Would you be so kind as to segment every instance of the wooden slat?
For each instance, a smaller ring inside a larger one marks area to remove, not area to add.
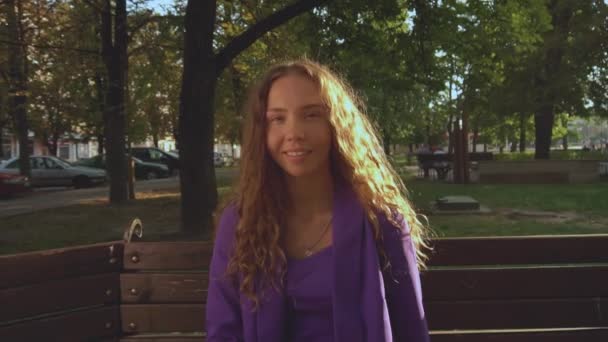
[[[104,307],[83,311],[73,312],[50,318],[29,321],[12,325],[4,326],[0,326],[0,341],[92,341],[99,340],[104,337],[118,336],[120,333],[120,327],[119,306]]]
[[[538,264],[575,263],[608,263],[608,234],[594,234],[592,235],[545,236],[495,237],[463,238],[443,238],[435,239],[432,244],[436,250],[430,254],[429,266],[474,265]]]
[[[202,342],[206,341],[204,333],[200,334],[177,334],[179,335],[171,334],[169,337],[165,334],[139,334],[121,338],[119,342]]]
[[[205,306],[201,304],[152,304],[144,305],[135,304],[131,305],[121,305],[121,315],[123,332],[128,333],[155,333],[178,332],[200,332],[204,331],[205,314]]]
[[[460,333],[448,334],[433,334],[431,338],[432,342],[603,342],[608,341],[608,329],[603,328],[586,330],[550,332],[503,332],[464,334]]]
[[[0,322],[13,320],[69,309],[115,303],[119,303],[119,273],[111,273],[101,275],[67,279],[51,281],[30,286],[0,290],[0,302],[2,306],[0,313]]]
[[[129,243],[125,245],[124,262],[124,268],[128,270],[154,270],[163,269],[186,270],[192,269],[200,271],[208,269],[211,257],[213,245],[211,242],[203,241],[197,242],[145,242]]]
[[[121,280],[121,299],[123,303],[202,303],[206,301],[208,282],[208,273],[170,273],[166,274],[148,273],[123,273],[120,278]]]
[[[432,269],[422,273],[422,281],[424,297],[427,301],[440,300],[506,299],[557,298],[573,298],[608,297],[608,266],[554,266],[550,267],[543,267],[499,269]]]
[[[114,242],[34,252],[0,256],[0,289],[8,288],[73,277],[115,272],[120,272],[122,265],[123,245],[121,241]]]
[[[467,330],[484,329],[523,329],[546,328],[601,327],[608,327],[608,317],[605,313],[605,308],[608,303],[608,299],[604,298],[594,299],[570,299],[536,300],[481,301],[425,301],[424,305],[429,325],[432,330],[440,330],[463,329]]]

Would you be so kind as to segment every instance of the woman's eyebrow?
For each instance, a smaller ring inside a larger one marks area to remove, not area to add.
[[[299,108],[300,110],[313,109],[322,109],[326,107],[322,104],[308,104],[310,105],[305,105]]]
[[[267,109],[267,112],[286,112],[288,111],[284,108],[275,107]]]
[[[321,109],[325,108],[325,105],[318,103],[314,103],[316,104],[309,104],[302,106],[298,108],[299,111],[303,110],[312,109],[317,109],[317,108]],[[267,109],[267,112],[287,112],[287,109],[279,107],[273,107]]]

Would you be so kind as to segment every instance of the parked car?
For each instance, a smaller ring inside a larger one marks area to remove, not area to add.
[[[236,163],[235,159],[228,155],[220,152],[213,152],[213,159],[214,167],[227,167],[232,166]],[[179,151],[177,150],[172,150],[171,152],[167,152],[178,156],[179,156]]]
[[[222,154],[218,152],[214,152],[213,154],[213,158],[214,166],[217,167],[223,167],[225,164],[224,158],[223,158]]]
[[[0,172],[0,197],[5,197],[12,196],[15,194],[22,193],[26,192],[30,190],[30,185],[28,177],[17,174],[8,173]]]
[[[75,166],[64,160],[53,156],[30,156],[31,173],[30,184],[35,187],[50,186],[73,186],[76,188],[82,188],[102,184],[106,181],[106,172],[103,170],[80,166]],[[11,159],[0,168],[1,173],[19,174],[18,156]]]
[[[157,148],[151,147],[132,147],[131,150],[131,154],[135,157],[144,162],[147,162],[165,164],[168,168],[170,175],[174,175],[179,169],[179,157],[176,153],[166,152]]]
[[[228,167],[233,166],[235,162],[233,157],[226,153],[221,153],[223,161],[224,161],[224,166]]]
[[[134,170],[136,179],[147,179],[165,178],[169,177],[168,167],[164,164],[144,162],[137,158],[132,157],[135,166]],[[101,169],[106,169],[106,160],[105,155],[99,155],[97,156],[79,160],[73,164],[83,166]]]

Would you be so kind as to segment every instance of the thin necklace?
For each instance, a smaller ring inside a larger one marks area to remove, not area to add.
[[[313,249],[318,245],[327,232],[329,228],[332,218],[332,216],[331,215],[322,233],[317,241],[311,246],[305,249],[304,254],[306,257],[310,257],[313,253]]]

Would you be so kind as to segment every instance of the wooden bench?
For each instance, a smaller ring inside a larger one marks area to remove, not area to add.
[[[204,304],[208,280],[206,271],[210,261],[212,246],[209,242],[146,242],[128,243],[117,241],[107,243],[0,257],[0,268],[2,275],[0,279],[0,341],[36,341],[47,340],[70,341],[167,341],[204,341]]]
[[[510,184],[514,183],[523,184],[541,184],[592,183],[600,180],[600,160],[524,160],[520,161],[488,161],[479,163],[479,183],[503,183]]]
[[[433,342],[454,342],[458,341],[477,342],[485,341],[500,342],[512,341],[523,342],[581,342],[608,341],[608,235],[580,235],[576,236],[547,236],[438,239],[434,242],[435,254],[431,257],[429,270],[423,273],[422,280],[426,311]]]
[[[211,253],[211,244],[207,242],[116,242],[107,243],[0,257],[0,341],[122,341],[135,342],[204,341],[205,300],[208,279],[206,273]],[[608,235],[583,236],[438,239],[434,241],[435,250],[422,277],[425,305],[433,342],[529,341],[590,342],[608,340]]]
[[[438,179],[444,180],[453,166],[454,154],[440,153],[441,154],[425,153],[416,154],[419,166],[423,171],[424,178],[429,178],[431,168],[436,171]],[[468,154],[470,163],[471,162],[487,161],[495,159],[492,152],[472,152]]]

